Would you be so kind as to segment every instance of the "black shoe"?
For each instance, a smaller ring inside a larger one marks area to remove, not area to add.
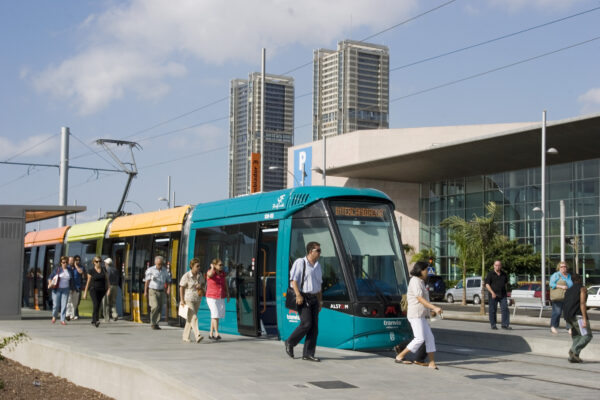
[[[291,346],[286,340],[285,345],[285,350],[288,356],[292,358],[294,358],[294,353],[293,346]]]
[[[94,327],[99,327],[100,323],[99,321],[96,321],[94,325],[96,326]]]
[[[497,326],[492,326],[491,329],[494,330],[498,330]]]
[[[318,358],[313,356],[303,356],[302,359],[305,360],[315,362],[319,362],[322,361]]]
[[[508,326],[502,326],[502,329],[508,330],[512,330],[512,327]]]
[[[152,324],[151,329],[156,330],[160,330],[160,327],[157,325],[153,325]]]

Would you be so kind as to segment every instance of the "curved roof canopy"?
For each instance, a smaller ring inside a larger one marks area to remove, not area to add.
[[[109,229],[109,237],[123,237],[181,231],[184,219],[191,206],[184,206],[158,211],[140,214],[119,217],[114,220]]]
[[[104,219],[100,220],[86,223],[73,225],[68,232],[67,237],[67,242],[96,239],[104,237],[107,226],[111,220],[109,219]]]
[[[26,248],[29,247],[47,245],[62,243],[69,226],[62,227],[56,228],[39,231],[35,231],[27,233],[24,240],[24,245]]]

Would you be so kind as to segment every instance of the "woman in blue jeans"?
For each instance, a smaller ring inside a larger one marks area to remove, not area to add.
[[[65,325],[67,301],[68,300],[69,292],[74,289],[74,277],[72,269],[68,265],[68,258],[63,255],[60,259],[60,265],[53,271],[48,280],[48,286],[52,291],[52,299],[53,303],[52,308],[52,323],[55,323],[60,311],[60,316],[61,324]]]
[[[563,310],[565,291],[573,285],[571,276],[568,272],[568,267],[565,261],[560,261],[557,266],[557,271],[551,275],[549,285],[551,290],[550,297],[552,304],[551,331],[553,334],[557,334],[557,328],[559,327],[560,319]]]

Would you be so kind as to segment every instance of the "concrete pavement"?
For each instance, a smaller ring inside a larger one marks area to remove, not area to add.
[[[276,340],[224,335],[221,342],[211,342],[206,338],[199,344],[181,342],[182,329],[164,326],[161,331],[153,331],[146,325],[120,321],[93,327],[87,319],[74,321],[65,326],[51,324],[49,319],[29,319],[18,321],[0,321],[0,336],[4,337],[24,330],[31,338],[3,354],[28,366],[51,372],[80,385],[92,388],[119,399],[165,399],[180,398],[225,399],[298,399],[315,398],[338,399],[387,399],[399,397],[461,399],[470,394],[482,399],[513,398],[523,399],[572,397],[596,399],[600,389],[600,357],[595,356],[598,346],[594,341],[582,353],[585,364],[570,364],[565,360],[570,341],[566,333],[553,337],[545,328],[516,326],[513,331],[489,331],[487,324],[463,321],[439,320],[432,323],[438,346],[439,372],[416,366],[394,364],[391,352],[370,353],[318,348],[317,355],[323,359],[320,364],[287,357],[282,343]],[[546,357],[535,353],[541,349],[536,343],[547,340],[546,346],[555,347],[560,358]],[[539,393],[531,390],[533,383],[544,388]],[[329,389],[323,388],[332,385],[349,387]],[[296,347],[296,353],[301,355],[301,347]]]

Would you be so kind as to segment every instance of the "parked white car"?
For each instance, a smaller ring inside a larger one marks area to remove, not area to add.
[[[481,293],[483,281],[481,277],[478,276],[474,277],[466,277],[466,297],[467,301],[471,301],[475,304],[481,304]],[[462,301],[463,291],[463,282],[464,281],[460,280],[455,287],[447,290],[445,296],[445,298],[448,303],[452,303],[455,301]]]
[[[587,307],[600,307],[600,286],[592,286],[587,289],[588,296],[587,301],[586,303]]]

